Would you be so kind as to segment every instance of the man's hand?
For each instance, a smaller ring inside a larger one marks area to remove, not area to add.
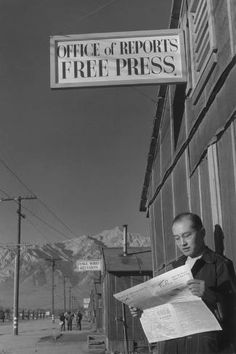
[[[139,309],[135,307],[129,306],[129,308],[130,312],[133,317],[137,317],[140,318],[142,314],[142,310]]]
[[[198,296],[198,297],[202,297],[204,293],[205,289],[205,281],[196,279],[192,279],[187,282],[187,283],[190,290],[192,294]]]

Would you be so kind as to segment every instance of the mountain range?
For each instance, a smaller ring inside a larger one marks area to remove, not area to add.
[[[42,245],[21,245],[20,271],[19,309],[50,309],[52,296],[52,259],[55,259],[54,278],[54,297],[55,309],[63,309],[64,301],[64,288],[66,296],[66,305],[68,309],[69,296],[73,307],[77,308],[83,304],[83,299],[89,297],[94,278],[99,276],[99,272],[80,272],[76,271],[76,261],[81,260],[101,259],[101,247],[121,247],[123,242],[123,232],[118,226],[111,230],[105,230],[97,235],[93,236],[88,236],[84,235],[80,237],[55,243],[49,243]],[[13,302],[13,295],[15,252],[13,248],[0,247],[0,307],[8,308],[12,308]],[[128,233],[128,242],[129,246],[137,247],[150,246],[150,238],[132,233]]]

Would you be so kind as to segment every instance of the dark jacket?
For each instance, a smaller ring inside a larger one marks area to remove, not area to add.
[[[65,322],[65,315],[64,314],[60,314],[60,318],[59,316],[60,321]]]
[[[230,260],[214,252],[207,247],[206,247],[201,258],[197,260],[192,269],[193,278],[205,281],[205,291],[202,299],[208,307],[214,314],[220,323],[223,330],[210,332],[201,333],[181,338],[165,341],[164,354],[202,354],[221,353],[227,354],[236,353],[233,348],[233,343],[236,338],[236,300],[236,279],[233,264]],[[186,258],[187,257],[183,256],[173,263],[173,267],[175,268],[185,264]],[[234,343],[235,347],[236,349],[236,343]]]

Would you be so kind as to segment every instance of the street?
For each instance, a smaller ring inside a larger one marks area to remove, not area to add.
[[[90,352],[87,344],[87,336],[92,333],[95,333],[91,329],[90,323],[82,322],[82,331],[73,328],[70,332],[66,331],[61,334],[59,329],[58,320],[53,324],[50,319],[38,319],[40,320],[21,321],[19,324],[19,333],[16,337],[12,333],[12,323],[0,324],[0,354],[31,354],[35,353],[46,354],[60,354],[64,353],[77,354],[87,354]],[[96,350],[96,353],[101,353],[101,350]]]

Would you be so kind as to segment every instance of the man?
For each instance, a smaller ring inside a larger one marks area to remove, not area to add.
[[[76,321],[77,329],[81,330],[81,323],[83,315],[82,314],[79,310],[76,315]]]
[[[68,311],[66,318],[67,322],[67,329],[68,331],[72,331],[73,323],[74,314],[72,313],[70,312],[72,311]]]
[[[164,354],[208,354],[215,353],[228,354],[235,353],[233,346],[233,342],[236,336],[235,302],[236,292],[236,280],[232,262],[226,258],[214,252],[207,247],[204,240],[205,232],[202,222],[198,215],[187,212],[176,216],[173,222],[172,227],[173,237],[177,246],[183,255],[176,261],[172,263],[174,268],[187,264],[190,266],[194,278],[187,283],[192,294],[200,297],[214,314],[220,323],[223,330],[201,333],[185,337],[170,340],[165,342]],[[140,315],[139,309],[134,308],[130,308],[132,315],[136,316]]]
[[[65,318],[66,320],[64,313],[61,313],[59,317],[60,325],[60,327],[61,331],[65,331]]]
[[[0,310],[0,318],[4,324],[5,318],[5,314],[3,310]]]

